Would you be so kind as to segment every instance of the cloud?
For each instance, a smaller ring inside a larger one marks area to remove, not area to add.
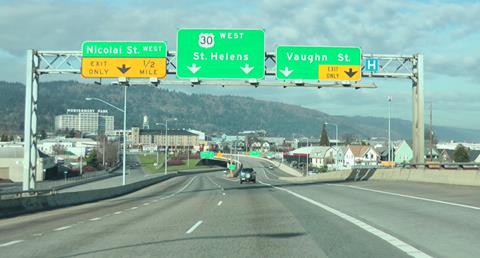
[[[480,31],[480,2],[412,1],[385,1],[381,0],[361,1],[351,0],[343,1],[333,0],[311,1],[286,0],[242,1],[195,1],[191,0],[169,1],[41,1],[25,0],[21,1],[0,1],[0,14],[0,79],[23,82],[25,78],[25,50],[30,48],[50,50],[79,50],[83,40],[166,40],[170,49],[176,49],[176,29],[183,27],[209,27],[264,28],[266,32],[266,51],[274,51],[275,46],[282,44],[360,46],[365,53],[408,54],[425,53],[426,85],[426,96],[432,96],[439,106],[461,109],[465,107],[480,109],[480,104],[470,98],[476,94],[470,94],[480,68]],[[205,93],[246,95],[264,99],[300,105],[336,114],[371,114],[384,109],[384,104],[379,98],[394,94],[399,108],[398,116],[404,118],[411,117],[411,90],[408,82],[394,82],[390,80],[378,80],[379,90],[338,90],[254,89],[250,88],[228,89],[214,88],[200,89]],[[449,110],[442,109],[445,124],[449,123]],[[455,93],[451,94],[451,83],[455,83]],[[445,80],[434,80],[441,74]],[[466,98],[470,102],[459,105]]]

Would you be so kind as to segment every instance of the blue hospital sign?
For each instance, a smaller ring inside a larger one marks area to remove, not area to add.
[[[380,63],[378,58],[368,58],[370,59],[365,59],[365,63],[364,70],[366,72],[378,72],[380,67]]]

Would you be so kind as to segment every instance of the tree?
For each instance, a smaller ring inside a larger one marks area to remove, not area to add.
[[[326,124],[323,124],[321,136],[320,142],[320,146],[330,146],[330,144],[328,136],[326,129]]]
[[[45,130],[46,129],[42,129],[40,132],[40,140],[46,139],[47,138],[47,134]]]
[[[456,148],[454,152],[454,161],[457,162],[469,162],[469,160],[468,149],[462,145],[460,143]]]
[[[87,165],[95,167],[99,166],[98,165],[97,152],[94,148],[94,150],[92,150],[86,158],[87,164]]]
[[[343,134],[341,138],[342,138],[345,144],[348,145],[357,141],[357,136],[353,134]]]

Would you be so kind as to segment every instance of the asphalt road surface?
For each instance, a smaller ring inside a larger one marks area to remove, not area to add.
[[[480,257],[480,246],[478,242],[480,235],[480,189],[475,188],[420,184],[372,182],[332,184],[322,183],[288,184],[277,178],[286,174],[275,169],[267,169],[261,160],[243,158],[244,167],[255,167],[259,184],[241,184],[236,180],[225,178],[222,172],[208,173],[178,177],[121,197],[89,204],[0,220],[0,256],[5,257],[383,257]]]

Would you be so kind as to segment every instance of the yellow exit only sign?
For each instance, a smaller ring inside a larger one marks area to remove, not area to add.
[[[342,81],[357,81],[361,80],[361,66],[338,65],[318,65],[318,80]]]
[[[120,77],[131,78],[166,78],[166,58],[83,58],[82,60],[82,64],[81,75],[85,78],[116,78]]]

